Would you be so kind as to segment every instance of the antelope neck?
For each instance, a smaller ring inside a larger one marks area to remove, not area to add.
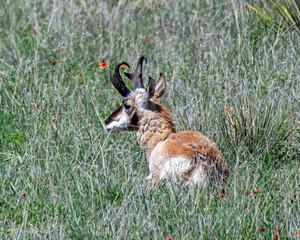
[[[149,160],[151,153],[155,147],[158,143],[165,140],[170,134],[175,132],[174,126],[169,115],[169,111],[166,108],[162,107],[161,111],[144,110],[138,114],[139,122],[139,128],[137,134],[138,142],[142,151],[146,154],[146,158]]]

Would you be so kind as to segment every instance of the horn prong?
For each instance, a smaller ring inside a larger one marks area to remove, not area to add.
[[[114,86],[119,92],[123,97],[125,97],[129,95],[130,91],[127,87],[120,74],[119,70],[120,66],[124,64],[128,67],[130,68],[129,64],[126,62],[120,62],[116,65],[114,74],[111,74],[109,79]]]
[[[144,59],[147,64],[147,58],[145,56],[141,56],[137,64],[137,66],[133,74],[129,73],[125,73],[126,76],[132,81],[133,89],[134,90],[138,88],[142,88],[144,89],[143,81],[142,76],[142,67]]]

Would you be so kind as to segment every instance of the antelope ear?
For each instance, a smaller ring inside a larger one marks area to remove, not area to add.
[[[149,82],[144,96],[143,97],[144,101],[148,101],[149,100],[154,96],[155,90],[155,82],[150,76],[149,78]]]
[[[166,89],[166,80],[163,74],[161,72],[160,75],[159,79],[156,84],[155,91],[155,92],[154,96],[158,98],[162,96],[165,93]]]

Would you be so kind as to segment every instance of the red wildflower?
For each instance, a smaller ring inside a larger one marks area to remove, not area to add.
[[[297,236],[300,237],[300,232],[299,233],[298,231]]]
[[[262,232],[263,232],[267,229],[263,228],[259,228],[258,230]]]
[[[108,67],[108,63],[107,63],[103,60],[104,61],[100,62],[99,67],[101,69],[107,68]]]
[[[252,195],[256,194],[261,191],[259,189],[255,191],[250,193]]]
[[[293,194],[293,198],[296,198],[296,194]]]
[[[53,117],[49,120],[52,121],[53,121],[53,122],[57,120],[55,117]]]
[[[279,239],[279,237],[280,236],[276,235],[272,238],[275,239]]]
[[[219,195],[217,195],[217,198],[221,198],[225,200],[226,198],[227,197],[223,194]]]
[[[171,237],[167,237],[164,239],[169,240],[173,240],[173,238]]]
[[[116,103],[113,105],[120,107],[120,104]]]
[[[257,173],[257,170],[252,170],[251,173],[253,174]]]
[[[221,191],[222,194],[225,194],[226,188],[222,188]]]
[[[92,215],[95,213],[92,211],[90,211],[89,214]]]
[[[281,190],[278,188],[274,189],[279,192]]]
[[[123,64],[119,67],[126,68],[128,66],[125,64]]]
[[[20,199],[24,199],[26,197],[27,193],[23,193],[20,198]]]
[[[37,108],[33,108],[32,111],[39,111],[39,109]]]
[[[57,61],[54,61],[49,64],[52,66],[56,65]]]
[[[75,74],[76,77],[83,77],[83,75],[79,73]]]

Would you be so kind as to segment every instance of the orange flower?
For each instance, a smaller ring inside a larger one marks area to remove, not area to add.
[[[49,64],[52,66],[56,65],[57,61],[54,61]]]
[[[82,110],[78,110],[78,113],[81,114],[82,112]]]
[[[281,190],[278,188],[274,189],[279,192]]]
[[[173,240],[173,238],[171,237],[167,237],[164,239],[169,240]]]
[[[299,233],[298,231],[297,236],[300,237],[300,232]]]
[[[39,111],[39,109],[37,108],[33,108],[32,111]]]
[[[128,66],[125,64],[123,64],[119,67],[126,68]]]
[[[293,198],[296,198],[296,194],[293,194]]]
[[[255,191],[250,193],[252,195],[256,194],[261,191],[259,189]]]
[[[279,229],[280,231],[282,227],[280,227],[276,229],[275,228],[274,233],[275,233],[279,231]]]
[[[116,103],[113,105],[120,107],[120,104]]]
[[[108,66],[108,62],[107,64],[104,60],[99,64],[99,68],[102,69],[109,67]]]
[[[279,237],[280,236],[276,235],[272,238],[275,239],[279,239]]]
[[[221,198],[225,200],[226,198],[227,197],[223,194],[219,195],[217,195],[217,198]]]
[[[142,39],[145,40],[149,40],[151,38],[148,36],[142,36]]]
[[[23,193],[20,198],[20,199],[24,199],[26,197],[27,193]]]
[[[75,74],[76,77],[83,77],[83,75],[79,73]]]
[[[53,117],[49,120],[52,121],[53,121],[53,122],[57,120],[55,117]]]
[[[253,226],[254,225],[251,225],[247,226],[247,228],[252,228]]]
[[[262,232],[263,232],[267,229],[263,228],[259,228],[258,230]]]

